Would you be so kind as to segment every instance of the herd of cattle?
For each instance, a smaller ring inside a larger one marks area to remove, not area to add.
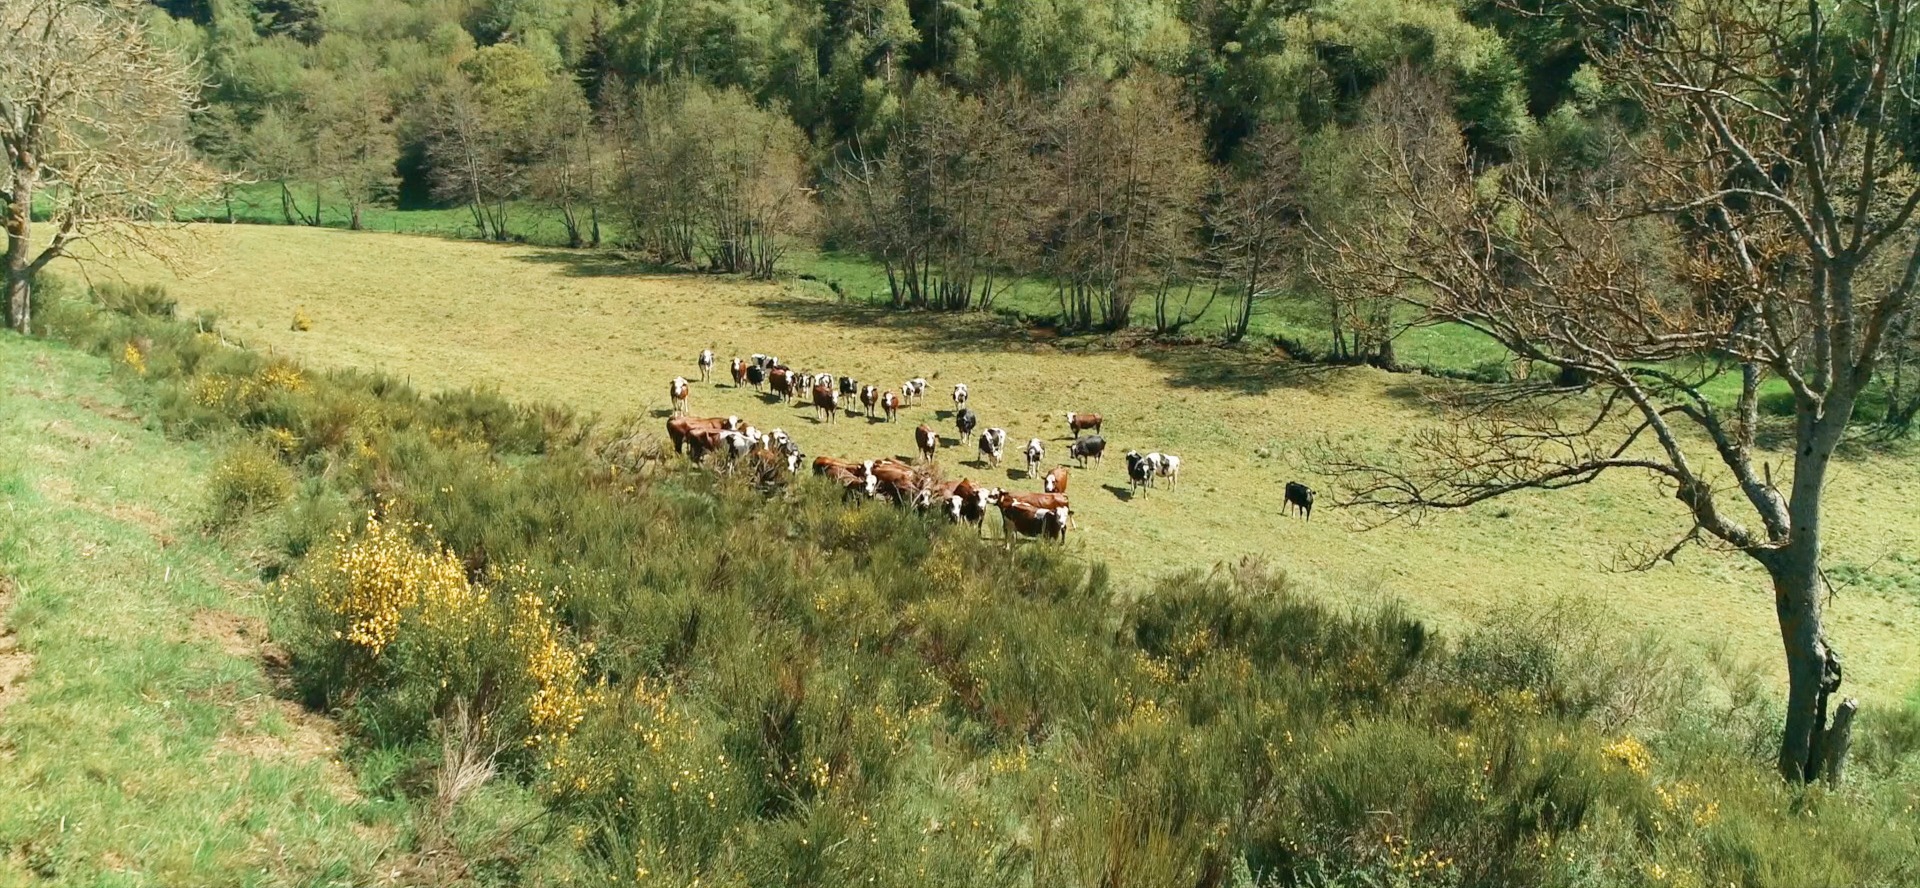
[[[821,455],[812,460],[813,473],[832,480],[855,498],[884,498],[923,510],[940,509],[952,520],[982,528],[990,510],[998,510],[1009,547],[1017,535],[1062,541],[1073,524],[1067,492],[1069,470],[1062,464],[1040,475],[1047,447],[1039,437],[1030,438],[1023,449],[1027,478],[1042,477],[1041,491],[1025,492],[978,485],[968,479],[943,480],[933,462],[942,442],[932,426],[921,424],[914,429],[917,465],[894,458],[851,460]],[[678,376],[670,384],[671,413],[666,426],[674,449],[699,463],[712,453],[724,472],[745,470],[767,483],[799,474],[807,459],[796,441],[779,427],[764,434],[739,416],[700,418],[690,415],[690,381]],[[733,385],[776,394],[783,402],[812,406],[818,422],[834,423],[842,410],[852,413],[855,403],[870,420],[896,421],[902,407],[922,404],[930,387],[925,377],[903,382],[898,393],[862,384],[852,377],[792,370],[773,355],[756,354],[729,362]],[[1009,438],[1006,428],[981,428],[966,384],[956,384],[951,391],[952,416],[960,447],[973,444],[983,465],[1001,466]],[[1177,490],[1182,460],[1171,453],[1128,451],[1125,455],[1130,492],[1140,493],[1159,484]],[[1069,411],[1064,418],[1073,438],[1067,453],[1083,469],[1102,462],[1106,446],[1101,415]],[[1284,490],[1284,509],[1310,518],[1315,493],[1303,484],[1289,481]],[[711,381],[716,357],[709,348],[698,355],[699,379]]]

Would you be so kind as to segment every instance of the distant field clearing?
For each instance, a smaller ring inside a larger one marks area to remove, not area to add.
[[[1777,670],[1779,642],[1764,576],[1737,557],[1689,549],[1673,566],[1633,575],[1610,570],[1630,544],[1662,541],[1683,528],[1681,510],[1642,478],[1626,475],[1571,493],[1525,496],[1424,523],[1362,532],[1326,502],[1329,484],[1309,474],[1308,450],[1325,437],[1393,441],[1431,416],[1417,400],[1419,379],[1362,369],[1332,371],[1242,364],[1234,353],[1211,349],[1069,352],[1012,338],[975,320],[864,312],[823,301],[816,290],[696,276],[636,276],[603,256],[553,249],[302,228],[204,226],[202,267],[183,281],[144,265],[127,265],[128,278],[169,280],[185,311],[217,309],[229,334],[316,365],[383,369],[427,390],[491,381],[510,394],[658,424],[672,376],[696,377],[695,355],[708,346],[720,356],[714,385],[696,384],[690,401],[695,415],[747,415],[761,428],[784,427],[811,453],[866,457],[912,453],[911,430],[922,421],[953,437],[951,422],[934,419],[954,382],[967,382],[982,424],[1009,430],[1008,461],[999,471],[958,465],[971,451],[942,454],[946,472],[1025,489],[1017,450],[1031,436],[1046,440],[1050,465],[1066,458],[1065,411],[1104,413],[1111,452],[1104,468],[1074,473],[1071,490],[1086,554],[1112,563],[1123,585],[1140,590],[1158,573],[1256,554],[1325,595],[1356,602],[1396,596],[1440,626],[1456,626],[1506,599],[1568,593],[1597,596],[1626,623],[1700,645],[1722,643]],[[1903,693],[1920,681],[1920,573],[1906,557],[1920,534],[1920,504],[1906,494],[1920,478],[1911,458],[1871,457],[1837,466],[1830,497],[1830,571],[1858,578],[1832,600],[1829,630],[1846,659],[1849,685],[1878,697]],[[846,374],[889,388],[917,375],[934,381],[928,400],[890,425],[844,415],[835,426],[815,425],[810,410],[774,405],[724,384],[729,356],[773,353],[794,367]],[[1169,451],[1183,457],[1181,487],[1126,501],[1122,453],[1129,448]],[[1324,500],[1311,523],[1280,517],[1280,489],[1290,479],[1320,488]],[[309,333],[289,330],[296,307],[314,322]]]

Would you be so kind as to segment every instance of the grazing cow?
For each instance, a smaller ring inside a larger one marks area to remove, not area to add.
[[[901,405],[901,400],[899,396],[889,390],[881,395],[880,401],[886,421],[891,422],[895,421]]]
[[[970,440],[978,422],[977,414],[969,408],[961,407],[955,415],[955,425],[962,445]]]
[[[908,404],[918,404],[924,396],[929,384],[925,378],[916,377],[902,384],[902,394]]]
[[[851,398],[859,392],[860,388],[859,384],[853,377],[847,376],[840,376],[838,382],[838,392],[843,397]]]
[[[1085,469],[1089,461],[1101,461],[1104,453],[1105,441],[1100,435],[1094,434],[1084,438],[1076,439],[1070,447],[1069,454],[1079,462],[1081,468]]]
[[[1082,413],[1068,412],[1065,417],[1073,436],[1077,441],[1082,431],[1089,431],[1096,435],[1101,433],[1103,420],[1100,414],[1092,413]]]
[[[698,356],[698,365],[701,381],[705,382],[710,380],[715,360],[714,352],[710,349],[703,349]]]
[[[957,384],[953,387],[952,398],[956,410],[962,409],[967,406],[969,394],[967,384]]]
[[[1156,466],[1156,470],[1159,476],[1166,481],[1169,490],[1177,489],[1181,461],[1179,457],[1169,454],[1157,454],[1161,457]]]
[[[864,476],[864,465],[860,462],[832,457],[823,455],[815,458],[813,462],[813,470],[816,475],[826,475],[836,468]]]
[[[1043,480],[1043,492],[1066,494],[1069,478],[1069,470],[1064,466],[1058,466],[1047,473]]]
[[[816,419],[823,413],[827,423],[835,423],[839,407],[837,395],[834,389],[827,385],[817,383],[812,390],[812,402],[816,412]]]
[[[695,432],[706,430],[722,430],[729,419],[711,418],[697,418],[684,415],[674,415],[667,420],[667,431],[676,453],[684,453],[686,444]]]
[[[1043,442],[1038,438],[1030,438],[1023,451],[1026,463],[1026,473],[1029,478],[1036,474],[1044,459],[1045,451]]]
[[[1154,466],[1146,457],[1136,451],[1130,450],[1125,455],[1127,470],[1131,491],[1142,492],[1150,485],[1154,476]]]
[[[935,457],[938,445],[938,439],[934,430],[926,424],[921,424],[916,428],[914,436],[919,455],[922,460],[930,460]]]
[[[881,393],[877,386],[867,385],[859,390],[859,401],[862,406],[862,410],[870,419],[874,413],[875,408],[881,399]]]
[[[991,427],[983,431],[979,439],[978,448],[980,456],[994,467],[998,467],[1002,461],[1007,434],[1005,428]]]
[[[1070,516],[1068,507],[1042,508],[1008,498],[1003,495],[996,500],[1003,518],[1008,548],[1013,546],[1016,535],[1064,541]]]
[[[736,357],[730,360],[730,371],[733,382],[735,388],[742,387],[746,381],[750,365],[743,359]]]
[[[672,414],[684,414],[688,412],[689,384],[685,378],[675,376],[670,385],[670,396],[672,403]]]
[[[1284,494],[1283,514],[1290,514],[1296,511],[1306,520],[1310,520],[1311,513],[1315,497],[1314,491],[1302,483],[1290,481],[1285,485]]]
[[[747,366],[745,375],[747,380],[757,392],[762,391],[767,379],[767,371],[756,364]]]

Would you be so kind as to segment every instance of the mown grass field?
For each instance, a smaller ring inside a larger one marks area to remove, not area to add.
[[[1015,444],[1036,435],[1048,440],[1050,462],[1064,459],[1063,411],[1103,412],[1115,459],[1073,479],[1080,547],[1117,568],[1123,587],[1138,590],[1159,572],[1258,554],[1329,597],[1360,602],[1395,596],[1440,626],[1460,625],[1512,599],[1568,593],[1597,597],[1625,623],[1776,667],[1778,641],[1762,576],[1734,557],[1689,550],[1675,566],[1630,575],[1611,569],[1630,544],[1662,541],[1682,529],[1678,509],[1645,480],[1624,475],[1573,493],[1522,497],[1424,523],[1358,532],[1351,517],[1325,507],[1310,524],[1280,517],[1280,487],[1294,478],[1328,490],[1312,473],[1314,451],[1326,441],[1388,446],[1431,419],[1417,377],[1289,365],[1222,350],[1065,348],[987,319],[889,313],[835,301],[822,286],[643,274],[605,254],[321,229],[205,225],[195,229],[197,266],[184,280],[148,265],[122,264],[129,279],[167,279],[185,311],[216,310],[229,337],[320,365],[384,369],[428,390],[490,382],[514,397],[552,401],[657,427],[667,409],[666,381],[694,373],[694,355],[709,345],[722,357],[772,352],[798,368],[831,371],[890,386],[915,375],[934,380],[936,395],[891,426],[848,415],[832,426],[815,425],[808,410],[770,403],[723,383],[696,385],[692,410],[703,415],[736,413],[795,434],[808,453],[867,457],[910,453],[913,424],[935,422],[952,382],[967,382],[984,426],[1006,426]],[[1920,582],[1901,559],[1920,534],[1920,506],[1901,494],[1920,474],[1909,457],[1864,453],[1836,469],[1831,497],[1832,573],[1848,577],[1832,604],[1830,632],[1847,658],[1849,682],[1863,693],[1898,696],[1920,680],[1912,637],[1920,612]],[[1128,500],[1120,451],[1162,449],[1186,460],[1182,488]],[[941,457],[947,472],[1025,488],[1019,472],[959,465],[973,455],[955,451]],[[308,333],[289,330],[296,309],[314,321]]]
[[[199,530],[212,454],[205,444],[173,442],[144,426],[134,405],[110,382],[108,361],[0,332],[0,885],[361,885],[383,881],[404,830],[404,807],[367,797],[339,760],[343,739],[330,723],[274,696],[259,659],[266,632],[259,584],[250,565]]]

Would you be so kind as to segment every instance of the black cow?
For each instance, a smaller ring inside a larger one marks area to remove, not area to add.
[[[1085,469],[1089,461],[1098,461],[1102,459],[1106,443],[1100,435],[1090,435],[1076,440],[1070,445],[1069,454],[1079,462],[1081,468]]]
[[[841,376],[838,380],[838,389],[840,397],[853,397],[859,392],[860,387],[857,381],[851,376]]]
[[[1143,492],[1151,483],[1155,473],[1155,467],[1153,463],[1137,451],[1129,450],[1125,455],[1130,486],[1133,491]]]
[[[978,423],[978,416],[971,408],[961,407],[955,415],[955,423],[960,439],[963,444],[971,438]]]
[[[1297,510],[1305,520],[1309,521],[1315,497],[1314,491],[1302,483],[1290,481],[1285,485],[1284,496],[1283,514],[1290,514]]]
[[[760,365],[756,364],[747,368],[746,375],[747,381],[751,385],[758,391],[762,390],[767,378],[767,370]]]

